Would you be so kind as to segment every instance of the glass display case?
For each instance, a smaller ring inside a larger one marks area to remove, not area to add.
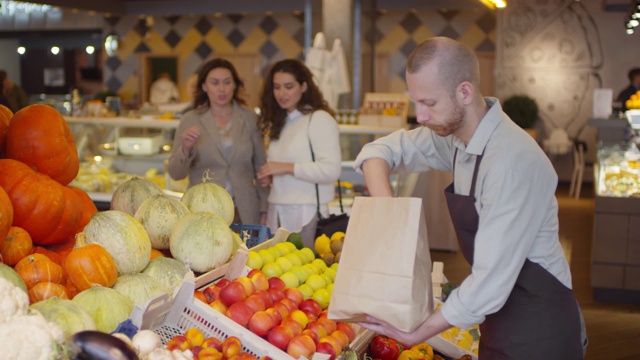
[[[598,149],[598,164],[596,168],[596,177],[597,181],[596,192],[596,196],[611,197],[640,197],[640,151],[634,142],[617,142],[615,143],[600,143]]]

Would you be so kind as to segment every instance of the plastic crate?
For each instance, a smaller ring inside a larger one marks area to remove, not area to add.
[[[269,227],[262,225],[233,224],[231,224],[230,227],[234,232],[238,233],[241,239],[245,240],[246,247],[250,249],[264,242],[272,237]]]

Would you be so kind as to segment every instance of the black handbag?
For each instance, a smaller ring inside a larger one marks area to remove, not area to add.
[[[342,201],[342,193],[340,181],[338,178],[338,191],[340,208],[341,214],[330,214],[329,217],[323,217],[320,211],[319,200],[319,190],[317,182],[315,185],[317,204],[317,218],[318,218],[315,237],[317,237],[324,234],[331,238],[333,233],[340,231],[346,233],[346,231],[349,219],[349,215],[344,212]],[[309,139],[309,143],[312,159],[315,163],[315,156],[310,138]],[[310,124],[313,114],[310,117],[309,122]]]

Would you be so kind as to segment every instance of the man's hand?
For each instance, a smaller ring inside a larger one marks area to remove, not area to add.
[[[436,311],[423,323],[413,331],[409,332],[402,331],[383,321],[371,316],[367,316],[366,321],[358,323],[358,324],[379,334],[392,338],[408,345],[412,345],[423,342],[451,327],[451,325],[445,320],[440,311]]]
[[[387,162],[380,158],[371,158],[364,161],[361,166],[364,175],[366,184],[371,196],[378,197],[393,197],[393,192],[389,181],[390,173],[390,168]]]

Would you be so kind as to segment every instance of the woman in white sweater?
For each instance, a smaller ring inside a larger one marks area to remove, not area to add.
[[[333,116],[334,112],[327,104],[312,77],[310,70],[300,61],[293,59],[285,59],[274,64],[266,77],[261,96],[261,115],[259,123],[269,141],[267,156],[267,163],[262,166],[257,176],[261,186],[272,185],[268,200],[267,223],[273,233],[279,226],[301,234],[305,246],[313,248],[318,217],[318,209],[323,216],[328,216],[328,203],[334,199],[334,183],[339,178],[341,170],[341,158],[338,126]]]

